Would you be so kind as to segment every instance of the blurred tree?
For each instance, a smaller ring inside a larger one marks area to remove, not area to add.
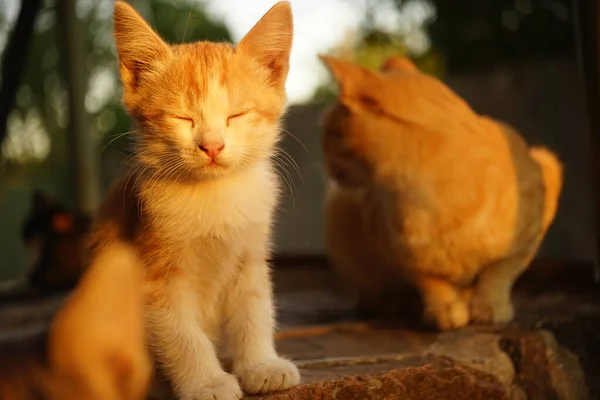
[[[376,69],[389,55],[406,55],[412,58],[420,69],[441,78],[448,72],[492,67],[511,62],[545,60],[574,54],[576,48],[574,33],[574,9],[571,0],[464,0],[458,3],[448,0],[350,0],[363,11],[362,23],[351,44],[345,43],[331,51],[332,55],[353,60],[369,68]],[[312,101],[326,101],[335,96],[330,79],[315,91]]]
[[[2,58],[3,58],[1,73],[1,82],[3,82],[0,92],[0,144],[6,135],[8,115],[14,103],[15,97],[21,80],[23,68],[27,59],[27,54],[33,31],[36,18],[42,4],[42,0],[31,0],[27,2],[22,2],[16,25],[12,32]]]
[[[575,51],[574,24],[574,11],[573,2],[569,0],[462,0],[459,5],[449,0],[375,0],[382,2],[392,1],[399,11],[411,3],[429,4],[435,8],[435,18],[431,20],[427,30],[433,44],[445,56],[448,69],[452,71],[493,67],[499,64],[522,61],[546,60],[567,55],[573,55]]]

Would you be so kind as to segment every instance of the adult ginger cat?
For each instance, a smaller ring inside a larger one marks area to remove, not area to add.
[[[26,340],[19,336],[16,341],[4,339],[0,346],[0,398],[4,400],[31,400],[35,399],[54,400],[145,400],[152,375],[152,362],[146,346],[143,313],[143,295],[141,285],[142,263],[135,249],[125,244],[115,244],[107,247],[84,274],[76,289],[56,316],[47,332],[33,335]]]
[[[91,232],[92,259],[101,255],[108,244],[131,240],[143,256],[145,266],[144,281],[147,337],[159,370],[169,381],[179,399],[231,400],[241,398],[242,392],[261,393],[289,388],[299,383],[299,372],[294,364],[278,356],[274,343],[274,309],[268,260],[271,244],[271,228],[280,188],[272,160],[280,132],[280,121],[286,105],[285,85],[292,41],[292,17],[290,5],[285,1],[275,4],[238,44],[202,42],[173,45],[166,44],[130,5],[117,0],[114,12],[116,46],[119,57],[124,104],[138,127],[134,140],[134,165],[127,177],[114,185],[101,207]],[[223,370],[217,354],[220,349],[226,349],[232,359],[232,375]]]
[[[505,323],[513,318],[511,291],[514,282],[532,260],[555,214],[562,183],[562,167],[556,156],[544,148],[528,146],[515,130],[504,124],[477,114],[459,97],[437,79],[422,73],[407,59],[393,58],[386,61],[379,72],[370,71],[352,63],[328,57],[322,57],[340,86],[339,98],[325,116],[323,142],[329,182],[326,203],[326,236],[330,255],[337,270],[358,295],[362,305],[377,309],[385,291],[404,290],[407,285],[417,290],[422,299],[424,320],[443,330],[461,327],[472,321],[482,323]]]

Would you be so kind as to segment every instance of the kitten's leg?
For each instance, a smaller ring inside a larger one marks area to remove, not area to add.
[[[212,342],[202,329],[198,320],[198,305],[191,289],[184,283],[179,282],[168,284],[164,287],[153,290],[147,309],[147,320],[150,345],[163,373],[169,380],[178,399],[187,400],[236,400],[242,397],[241,389],[235,377],[227,373],[222,369]]]
[[[244,391],[250,394],[257,394],[286,389],[297,385],[300,379],[297,367],[289,361],[279,357],[275,349],[274,336],[274,314],[269,267],[264,259],[248,258],[241,268],[241,276],[238,277],[232,290],[228,290],[225,308],[226,319],[225,330],[231,355],[233,359],[233,372],[239,379]]]
[[[413,277],[413,281],[422,295],[424,308],[423,315],[424,320],[442,330],[448,330],[462,327],[468,324],[469,320],[469,312],[468,305],[460,291],[450,283],[441,279],[424,275],[418,275]]]
[[[514,316],[514,308],[512,304],[511,297],[512,288],[514,283],[519,276],[527,267],[535,254],[535,251],[528,251],[527,253],[506,258],[484,268],[480,273],[475,284],[473,293],[470,304],[472,320],[476,322],[485,323],[493,323],[502,324],[510,322]]]

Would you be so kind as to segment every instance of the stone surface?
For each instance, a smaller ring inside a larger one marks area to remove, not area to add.
[[[308,360],[359,357],[375,355],[404,354],[408,353],[415,354],[424,354],[436,340],[437,334],[425,332],[418,333],[409,330],[394,328],[382,328],[362,323],[344,324],[339,326],[331,325],[310,329],[295,329],[282,332],[278,335],[278,350],[296,360]]]
[[[515,287],[516,321],[508,327],[472,327],[452,332],[439,333],[428,330],[417,320],[400,316],[384,321],[361,321],[353,310],[354,300],[339,290],[337,281],[327,268],[290,268],[277,270],[275,274],[276,293],[281,331],[277,335],[279,351],[295,360],[301,368],[304,384],[289,391],[268,395],[264,399],[452,399],[577,400],[600,399],[600,319],[600,290],[587,270],[558,263],[550,263],[528,271]],[[59,296],[40,302],[15,301],[11,305],[0,301],[0,339],[28,334],[46,324],[64,298]]]
[[[515,368],[510,357],[500,346],[501,336],[496,334],[481,332],[469,332],[467,329],[462,331],[450,332],[439,335],[437,341],[429,348],[428,353],[435,355],[448,357],[480,371],[495,376],[498,381],[506,385],[512,385],[515,378]]]
[[[304,383],[295,389],[259,397],[266,400],[318,399],[361,400],[365,399],[408,400],[502,400],[514,399],[512,389],[500,383],[491,376],[448,359],[437,357],[418,357],[377,363],[324,365],[319,368],[302,369]]]
[[[22,303],[11,305],[4,304],[0,302],[0,341],[19,335],[22,332],[36,331],[43,327],[47,326],[57,309],[63,304],[64,299],[63,295],[46,299],[42,302]]]
[[[389,379],[401,376],[403,380],[412,373],[403,362],[411,360],[411,369],[418,363],[422,369],[427,367],[430,374],[447,374],[437,370],[443,364],[435,363],[427,364],[434,360],[445,360],[466,370],[473,370],[502,387],[507,399],[530,399],[583,400],[589,398],[582,370],[576,357],[556,343],[551,333],[543,330],[518,329],[471,328],[437,334],[358,323],[291,329],[280,333],[278,343],[279,351],[296,361],[302,371],[304,385],[286,394],[277,394],[278,398],[324,398],[326,392],[339,390],[338,385],[360,386],[358,382],[372,375],[384,375]],[[382,392],[377,395],[360,391],[364,398],[382,399],[393,398]],[[467,398],[475,398],[478,388],[470,387]]]
[[[544,330],[523,332],[510,330],[502,333],[501,346],[511,358],[517,373],[515,383],[523,389],[530,399],[546,398],[551,393],[552,399],[563,400],[581,400],[590,398],[581,368],[576,357],[557,343],[553,335],[549,332]]]

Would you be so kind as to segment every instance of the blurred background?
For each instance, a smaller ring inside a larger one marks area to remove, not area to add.
[[[287,189],[276,232],[277,254],[284,256],[311,256],[324,254],[322,197],[324,182],[319,126],[322,112],[337,90],[316,55],[326,53],[354,60],[374,69],[389,55],[408,55],[424,70],[444,80],[471,104],[474,110],[511,123],[532,143],[547,145],[558,152],[566,165],[566,181],[559,213],[540,254],[555,259],[595,260],[594,214],[592,197],[589,123],[577,45],[575,5],[567,0],[332,0],[291,0],[296,24],[289,79],[287,85],[290,105],[283,147],[295,161],[283,172]],[[132,124],[120,105],[120,89],[112,31],[113,0],[0,0],[0,193],[0,280],[22,277],[27,258],[20,236],[21,225],[29,210],[33,191],[39,188],[69,206],[88,212],[93,211],[110,182],[121,173]],[[275,1],[261,0],[129,0],[150,23],[169,42],[205,40],[237,42]]]

